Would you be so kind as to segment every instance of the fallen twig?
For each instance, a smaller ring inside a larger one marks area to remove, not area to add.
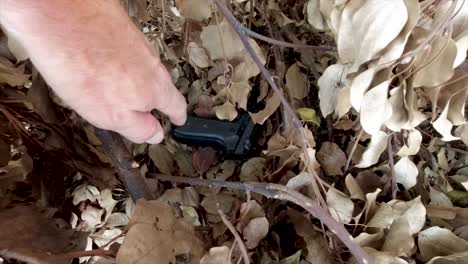
[[[192,185],[199,185],[213,187],[218,187],[248,191],[260,194],[268,198],[283,200],[292,202],[300,206],[310,213],[313,216],[318,219],[347,246],[356,259],[358,263],[365,264],[371,263],[371,260],[367,253],[358,245],[354,242],[352,237],[346,229],[339,223],[332,218],[326,209],[323,208],[316,202],[296,191],[290,189],[282,185],[269,183],[250,183],[234,182],[215,180],[207,180],[196,178],[162,175],[160,174],[148,173],[148,176],[157,178],[162,181],[167,181],[179,183],[184,183]]]
[[[393,148],[393,138],[394,134],[393,133],[389,135],[387,142],[387,153],[389,164],[391,179],[391,185],[392,195],[392,199],[396,199],[397,189],[396,177],[394,169]]]

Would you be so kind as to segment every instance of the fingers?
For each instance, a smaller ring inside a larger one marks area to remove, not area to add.
[[[157,69],[156,77],[158,75],[158,83],[159,85],[154,96],[155,108],[169,117],[172,123],[176,125],[182,125],[186,122],[187,116],[187,105],[186,101],[184,97],[173,84],[169,74],[162,64]]]
[[[120,120],[119,121],[120,125],[116,128],[112,129],[128,139],[133,142],[138,143],[145,143],[156,144],[161,142],[164,137],[164,133],[162,128],[160,124],[156,118],[150,113],[144,112],[131,111],[120,116]]]

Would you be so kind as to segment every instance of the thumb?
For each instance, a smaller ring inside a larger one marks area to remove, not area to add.
[[[114,129],[114,131],[120,134],[128,139],[133,142],[138,143],[142,143],[146,142],[152,144],[156,144],[161,142],[164,137],[164,133],[161,125],[159,122],[151,113],[147,112],[130,111],[130,112],[124,115],[124,119],[120,120],[120,124],[118,128]]]

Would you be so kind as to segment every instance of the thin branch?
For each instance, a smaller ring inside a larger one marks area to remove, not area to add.
[[[364,132],[362,128],[361,128],[359,132],[358,136],[357,136],[350,153],[348,156],[347,162],[344,171],[344,175],[346,175],[348,173],[349,169],[352,159],[353,156],[357,148],[357,146]]]
[[[389,164],[390,171],[391,177],[391,185],[392,195],[392,199],[394,199],[396,198],[397,190],[396,177],[394,167],[394,163],[393,154],[394,156],[393,149],[393,139],[394,135],[393,133],[389,135],[387,142],[387,153]]]
[[[346,229],[339,223],[332,218],[326,209],[320,207],[318,203],[296,191],[290,189],[282,185],[267,183],[245,183],[214,180],[209,180],[194,178],[175,176],[170,176],[152,173],[148,173],[148,176],[157,178],[162,181],[167,181],[179,183],[183,183],[193,185],[199,185],[211,187],[222,187],[231,189],[235,189],[257,193],[269,198],[277,199],[292,202],[300,206],[307,211],[314,217],[318,219],[345,244],[356,259],[358,263],[365,264],[372,263],[368,254],[358,245],[354,242],[352,237]]]
[[[242,239],[235,228],[232,224],[227,218],[226,216],[221,209],[217,209],[219,216],[220,214],[221,219],[226,226],[228,228],[235,238],[235,240],[239,246],[240,252],[241,250],[243,261],[244,259],[244,264],[250,264],[250,261],[246,247]],[[234,248],[235,244],[235,242],[233,246]]]

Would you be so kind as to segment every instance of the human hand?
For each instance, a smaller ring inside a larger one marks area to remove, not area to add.
[[[149,112],[154,108],[167,115],[173,124],[182,125],[186,119],[186,104],[185,99],[174,86],[169,75],[152,48],[130,20],[117,0],[83,0],[79,1],[69,0],[44,0],[40,1],[20,0],[0,0],[0,23],[4,29],[22,45],[33,63],[59,97],[84,118],[97,127],[115,131],[136,143],[158,143],[163,139],[164,135],[161,125]]]

